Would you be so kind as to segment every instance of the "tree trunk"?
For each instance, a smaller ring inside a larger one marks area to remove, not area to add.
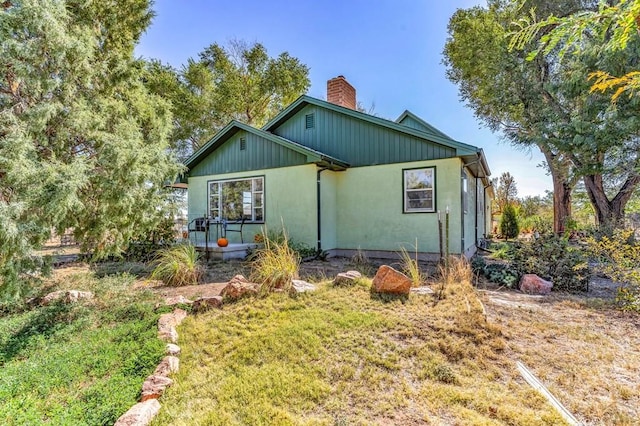
[[[602,175],[597,174],[593,175],[586,175],[583,178],[588,195],[596,214],[596,224],[601,227],[620,227],[624,225],[625,208],[627,203],[640,182],[640,175],[634,173],[628,177],[618,192],[611,201],[607,196],[604,187]]]
[[[555,157],[557,157],[546,145],[538,144],[539,148],[544,155],[552,177],[553,187],[554,217],[553,230],[555,234],[560,235],[564,233],[566,225],[571,216],[571,201],[573,186],[568,177],[568,166],[566,162],[560,161]]]

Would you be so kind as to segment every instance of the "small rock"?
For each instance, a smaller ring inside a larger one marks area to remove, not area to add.
[[[535,274],[526,274],[521,278],[520,285],[520,290],[524,293],[530,294],[545,295],[550,294],[553,284],[551,281],[544,280]]]
[[[68,303],[74,303],[78,301],[79,300],[88,300],[93,299],[94,295],[92,292],[87,291],[69,290],[66,295],[65,301]]]
[[[176,356],[180,354],[181,350],[181,348],[177,345],[172,343],[168,343],[166,346],[165,353],[168,355]]]
[[[362,277],[361,273],[357,271],[353,270],[337,274],[333,282],[333,286],[349,286],[353,285],[356,281]]]
[[[176,373],[179,369],[179,359],[175,356],[165,356],[156,368],[153,375],[157,375],[166,377],[173,373]]]
[[[429,295],[434,293],[434,292],[430,287],[426,286],[419,286],[421,287],[415,287],[410,289],[411,293],[414,293],[420,295]]]
[[[403,295],[408,295],[410,292],[412,281],[407,276],[391,267],[387,265],[381,265],[372,281],[372,286],[373,290],[379,293],[385,293]]]
[[[258,284],[249,282],[244,276],[240,275],[235,275],[221,291],[221,296],[228,299],[235,300],[243,297],[247,295],[257,295],[259,287]]]
[[[201,297],[197,299],[193,302],[193,310],[196,312],[202,312],[214,308],[221,308],[223,304],[223,298],[220,296],[213,296],[209,297]]]
[[[150,399],[155,399],[159,398],[163,394],[167,387],[171,386],[174,382],[169,378],[164,376],[153,374],[146,379],[142,386],[141,403]]]
[[[181,309],[175,309],[172,313],[173,316],[175,320],[175,325],[177,326],[181,324],[183,320],[187,317],[187,313],[185,310]]]
[[[190,300],[181,295],[170,297],[165,298],[165,302],[164,304],[168,306],[172,306],[180,304],[186,305],[190,305],[194,302]]]
[[[292,288],[294,292],[299,293],[314,291],[317,289],[315,285],[312,284],[302,280],[294,280],[296,279],[292,280]]]
[[[114,425],[115,426],[147,426],[158,413],[161,407],[160,403],[155,399],[151,399],[146,401],[138,403],[133,406],[118,419]]]
[[[95,295],[91,292],[86,291],[70,290],[60,290],[58,291],[52,292],[46,295],[40,300],[40,304],[44,306],[51,304],[55,301],[62,300],[66,303],[74,303],[78,301],[83,299],[88,300],[92,299]]]

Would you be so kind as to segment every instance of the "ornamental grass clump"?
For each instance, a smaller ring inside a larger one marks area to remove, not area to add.
[[[194,246],[190,244],[180,244],[159,251],[158,256],[155,262],[155,268],[151,275],[151,279],[158,279],[170,286],[181,286],[197,284],[202,275],[203,271],[201,266],[198,262],[198,254]]]
[[[262,292],[267,292],[275,289],[290,290],[292,286],[292,280],[299,278],[299,270],[301,259],[298,253],[290,246],[287,233],[283,229],[282,238],[275,239],[271,239],[264,230],[263,235],[264,247],[257,250],[255,257],[251,265],[252,271],[250,276],[251,280],[260,284]]]
[[[402,264],[402,268],[405,274],[411,279],[413,287],[418,287],[422,285],[426,278],[420,269],[418,264],[417,257],[417,250],[416,248],[415,259],[411,257],[409,253],[406,248],[402,247],[400,251],[400,255]]]

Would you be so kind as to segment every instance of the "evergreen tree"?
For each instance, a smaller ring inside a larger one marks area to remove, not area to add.
[[[512,204],[508,204],[504,207],[500,224],[500,231],[502,235],[506,238],[516,238],[519,234],[519,226],[516,211]]]
[[[171,130],[170,105],[158,96],[150,94],[142,83],[143,64],[133,59],[133,47],[152,19],[149,0],[124,0],[117,2],[90,0],[22,0],[0,4],[0,147],[0,293],[33,267],[33,249],[41,246],[53,229],[59,232],[73,228],[75,238],[98,256],[119,253],[131,238],[144,234],[160,220],[165,180],[176,177],[181,168],[168,153],[168,135]]]

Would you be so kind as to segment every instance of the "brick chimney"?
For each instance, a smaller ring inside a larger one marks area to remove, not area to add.
[[[354,87],[347,82],[344,76],[341,75],[327,81],[327,101],[331,103],[355,110],[356,108],[356,92]]]

